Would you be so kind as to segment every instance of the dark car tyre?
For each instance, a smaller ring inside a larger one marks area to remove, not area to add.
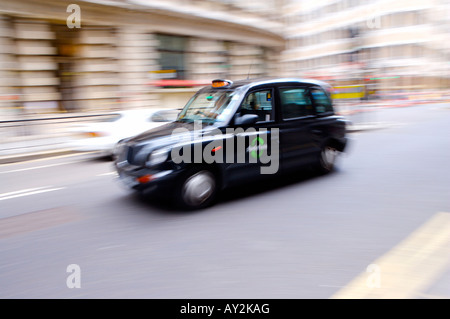
[[[337,157],[339,152],[336,148],[329,144],[325,144],[321,149],[319,156],[318,163],[318,168],[321,173],[328,173],[332,171],[334,169]]]
[[[177,187],[175,194],[175,198],[178,208],[191,210],[204,208],[210,206],[215,200],[217,193],[217,179],[213,172],[207,169],[198,167],[190,170],[182,177]]]

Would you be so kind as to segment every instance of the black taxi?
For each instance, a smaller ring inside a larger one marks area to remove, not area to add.
[[[197,209],[211,205],[219,192],[223,189],[245,183],[254,183],[260,179],[290,172],[304,166],[313,166],[325,174],[333,169],[337,155],[345,150],[347,144],[345,119],[335,114],[330,93],[332,87],[323,81],[289,78],[232,81],[219,79],[212,81],[211,85],[200,89],[186,104],[175,121],[119,142],[116,146],[114,164],[121,182],[128,187],[144,194],[155,193],[170,197],[180,208]]]

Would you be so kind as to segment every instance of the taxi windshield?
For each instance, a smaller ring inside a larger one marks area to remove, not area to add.
[[[201,121],[207,123],[213,123],[223,121],[230,115],[233,106],[238,94],[237,90],[219,90],[207,92],[198,93],[192,97],[190,101],[186,105],[183,110],[178,116],[177,121],[182,122],[188,122]]]

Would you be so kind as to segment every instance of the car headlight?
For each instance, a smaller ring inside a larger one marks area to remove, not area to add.
[[[161,149],[159,149],[152,152],[148,157],[146,164],[147,167],[151,167],[162,163],[167,160],[169,153],[169,149],[165,148]]]

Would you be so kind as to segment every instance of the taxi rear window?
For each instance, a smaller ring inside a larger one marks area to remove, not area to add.
[[[323,113],[332,113],[333,111],[332,103],[328,95],[322,90],[318,88],[312,88],[311,91],[312,98],[314,102],[316,110],[316,113],[320,114]]]

